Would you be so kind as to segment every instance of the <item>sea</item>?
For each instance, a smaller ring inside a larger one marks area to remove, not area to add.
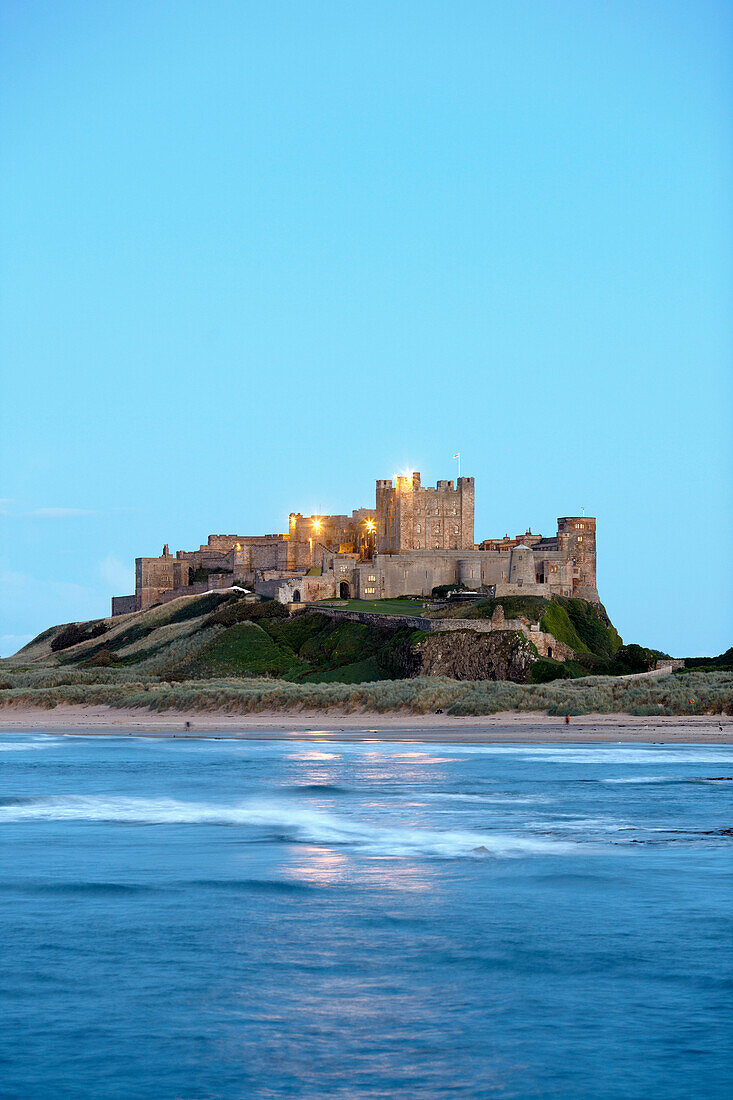
[[[308,1100],[534,1097],[587,1098],[729,1098],[733,1093],[733,813],[733,745],[389,743],[372,730],[361,743],[331,741],[317,730],[282,741],[121,736],[73,736],[60,729],[55,734],[0,734],[0,1097],[49,1098],[296,1098]]]

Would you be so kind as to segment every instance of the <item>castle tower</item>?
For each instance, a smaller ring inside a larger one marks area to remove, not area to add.
[[[598,602],[598,595],[596,581],[596,517],[582,516],[580,517],[562,517],[558,519],[558,548],[572,565],[572,590],[574,596]]]
[[[534,557],[532,549],[525,545],[521,544],[511,549],[508,572],[508,584],[513,585],[527,586],[536,584]]]
[[[474,478],[460,477],[456,485],[452,480],[438,481],[435,487],[422,486],[420,472],[397,477],[396,484],[390,479],[376,481],[376,553],[394,553],[429,550],[436,551],[474,549]]]

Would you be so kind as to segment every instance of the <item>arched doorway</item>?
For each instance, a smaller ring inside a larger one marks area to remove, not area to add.
[[[301,602],[301,592],[297,589],[293,591],[292,598],[292,602]]]
[[[339,586],[339,597],[342,599],[350,599],[350,588],[348,582],[342,581]]]
[[[549,646],[547,648],[547,657],[551,659],[553,657],[553,653],[552,648],[553,647]]]

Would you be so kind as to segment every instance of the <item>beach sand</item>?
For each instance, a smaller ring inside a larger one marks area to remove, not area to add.
[[[595,714],[573,717],[567,725],[564,719],[537,712],[509,712],[488,716],[454,717],[443,714],[299,712],[262,712],[246,715],[170,712],[159,713],[133,709],[63,704],[51,709],[6,706],[0,710],[0,732],[68,733],[94,735],[122,735],[162,737],[205,737],[218,736],[256,740],[303,740],[491,743],[496,742],[605,742],[706,743],[733,744],[733,716],[713,717],[708,716],[645,718],[626,715]]]

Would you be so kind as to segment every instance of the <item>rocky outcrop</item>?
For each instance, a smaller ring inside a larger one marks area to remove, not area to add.
[[[519,683],[528,682],[532,664],[537,660],[536,648],[522,633],[514,631],[497,631],[490,633],[482,633],[466,630],[429,634],[418,641],[406,642],[397,656],[402,676],[435,676],[469,681],[484,680],[507,680]]]

